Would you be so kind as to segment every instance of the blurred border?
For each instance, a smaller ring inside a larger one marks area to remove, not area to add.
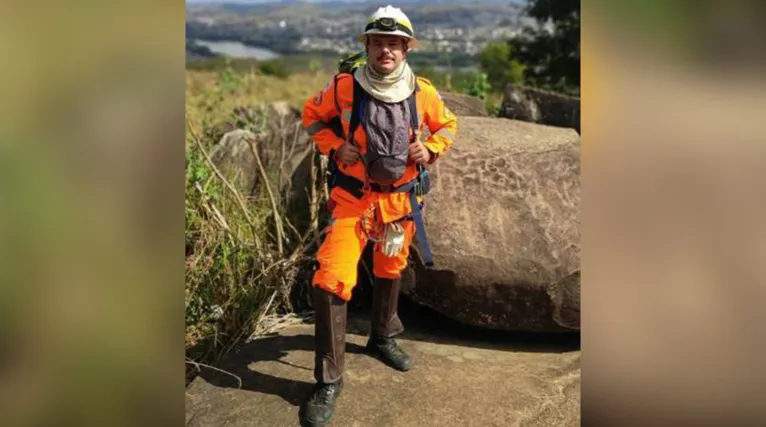
[[[621,2],[587,1],[583,5],[583,192],[582,230],[583,242],[583,425],[656,426],[766,426],[763,399],[766,394],[766,374],[760,358],[766,348],[762,302],[766,300],[766,229],[762,223],[766,215],[765,181],[761,176],[766,166],[766,145],[761,128],[766,104],[763,3],[736,1],[645,1]]]
[[[2,311],[3,363],[0,372],[0,425],[171,425],[183,423],[183,229],[182,204],[184,108],[184,2],[97,2],[6,4],[0,17],[0,49],[4,62],[0,81],[1,219],[3,249],[0,266]],[[583,152],[584,356],[583,425],[640,425],[766,425],[762,404],[766,381],[763,365],[766,245],[764,183],[766,156],[761,125],[766,97],[762,1],[645,1],[637,2],[585,1],[583,11]]]
[[[2,278],[11,285],[1,287],[3,348],[0,378],[0,425],[180,425],[184,419],[183,283],[184,279],[183,239],[184,115],[184,63],[185,3],[140,1],[7,3],[0,14],[0,52],[4,58],[0,83],[0,144],[2,167],[0,222],[3,237]]]

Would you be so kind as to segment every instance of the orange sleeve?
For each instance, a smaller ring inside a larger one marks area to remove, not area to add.
[[[438,157],[448,151],[454,142],[457,132],[457,118],[446,106],[439,94],[436,88],[429,84],[424,86],[428,92],[423,119],[425,124],[430,129],[430,137],[423,143],[434,155],[429,163],[433,163]]]
[[[335,99],[337,79],[333,78],[327,86],[320,92],[306,101],[304,105],[302,119],[303,126],[309,135],[316,144],[319,151],[325,155],[329,155],[330,150],[337,150],[344,143],[344,139],[338,136],[330,125],[330,121],[339,115],[336,106]]]

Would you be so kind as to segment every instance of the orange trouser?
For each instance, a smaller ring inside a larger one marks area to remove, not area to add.
[[[346,217],[334,219],[327,232],[325,239],[318,250],[317,257],[319,268],[315,273],[312,284],[332,293],[346,301],[350,300],[353,289],[356,285],[358,263],[369,238],[362,226],[363,222],[361,217]],[[402,272],[407,265],[410,244],[415,230],[414,222],[410,219],[400,222],[405,232],[405,239],[402,251],[391,258],[385,256],[377,244],[373,256],[373,275],[382,278],[395,279],[401,276]]]

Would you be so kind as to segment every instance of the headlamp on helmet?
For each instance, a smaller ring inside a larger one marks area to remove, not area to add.
[[[391,32],[399,30],[411,36],[413,35],[412,30],[406,26],[399,23],[393,18],[387,17],[381,17],[368,24],[365,29],[365,31],[372,29],[377,29],[383,31],[389,31]]]
[[[400,36],[406,38],[410,47],[417,47],[419,43],[414,34],[414,29],[408,17],[403,13],[401,9],[389,5],[377,9],[368,20],[362,33],[357,36],[358,40],[363,43],[367,43],[367,38],[372,35],[389,35]]]
[[[393,18],[384,17],[375,21],[376,28],[387,31],[392,31],[396,30],[397,24]]]

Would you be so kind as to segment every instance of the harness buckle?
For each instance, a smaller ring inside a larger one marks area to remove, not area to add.
[[[367,194],[371,192],[371,184],[369,180],[370,179],[365,179],[364,183],[362,187],[361,191],[363,194]]]
[[[420,197],[424,196],[424,188],[420,180],[419,176],[414,186],[413,191],[415,192],[416,196]]]

